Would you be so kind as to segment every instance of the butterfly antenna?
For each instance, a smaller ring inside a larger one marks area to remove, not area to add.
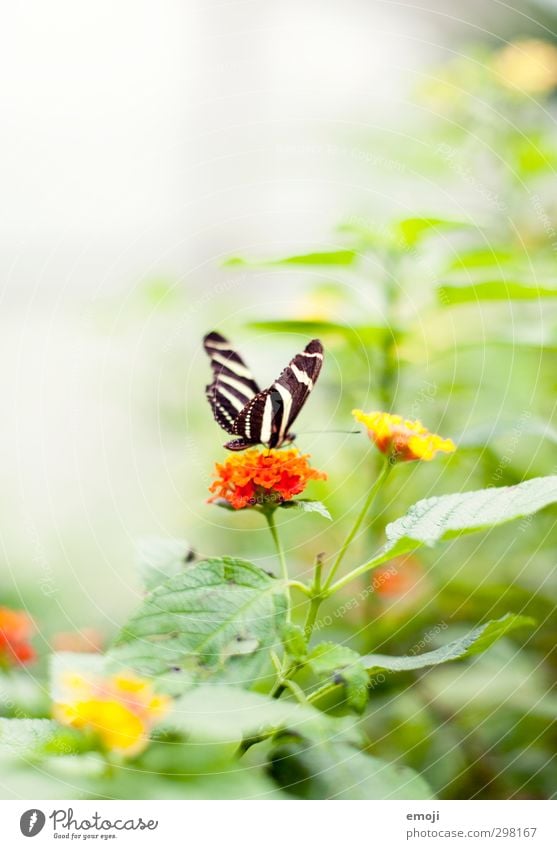
[[[297,436],[303,435],[316,434],[357,434],[361,432],[360,430],[338,430],[335,429],[331,430],[309,430],[298,432]]]

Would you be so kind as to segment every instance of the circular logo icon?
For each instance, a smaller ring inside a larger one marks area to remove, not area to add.
[[[45,825],[46,818],[44,813],[38,809],[30,809],[23,813],[20,819],[20,829],[23,835],[29,837],[33,837],[39,834]]]

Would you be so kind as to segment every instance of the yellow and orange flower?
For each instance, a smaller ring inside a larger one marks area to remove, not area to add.
[[[167,712],[170,700],[167,696],[156,694],[148,681],[129,673],[114,675],[107,678],[70,672],[64,674],[60,683],[60,699],[53,704],[53,717],[63,724],[95,732],[106,749],[125,755],[136,755],[147,745],[151,728]]]
[[[400,416],[382,412],[365,413],[360,410],[353,410],[355,420],[362,423],[366,426],[369,435],[379,451],[386,455],[390,455],[395,461],[432,460],[437,452],[452,453],[457,448],[451,439],[445,439],[428,431],[419,421],[405,420]]]
[[[33,648],[29,641],[35,629],[32,619],[23,611],[18,611],[5,607],[0,607],[0,666],[10,666],[18,663],[24,664],[34,660],[36,656]]]
[[[301,494],[310,480],[326,480],[326,474],[311,467],[308,461],[310,455],[302,455],[296,449],[268,450],[249,449],[248,451],[230,456],[225,462],[215,464],[216,479],[209,488],[212,494],[209,501],[223,499],[235,509],[276,504],[291,500],[295,496]]]

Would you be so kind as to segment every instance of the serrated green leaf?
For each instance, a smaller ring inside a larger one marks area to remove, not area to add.
[[[186,541],[179,539],[149,537],[138,541],[136,558],[138,569],[146,589],[151,590],[166,579],[183,571],[192,556],[191,548]]]
[[[285,739],[276,746],[270,757],[270,773],[286,792],[299,798],[316,800],[331,799],[349,799],[368,800],[389,799],[420,800],[434,798],[431,790],[421,776],[407,767],[390,764],[362,752],[344,743],[327,741],[311,746],[294,739]]]
[[[482,653],[497,641],[515,629],[523,627],[531,627],[536,624],[536,620],[530,617],[512,614],[508,614],[499,619],[490,621],[473,629],[472,631],[440,648],[421,654],[396,657],[379,654],[364,655],[360,660],[370,674],[380,671],[396,672],[413,670],[433,666],[466,658],[470,656]]]
[[[10,719],[0,718],[0,759],[25,758],[35,755],[55,737],[62,729],[56,721],[48,719],[20,719],[16,718]]]
[[[290,501],[282,502],[279,506],[284,509],[295,508],[299,509],[305,512],[313,513],[317,513],[327,519],[332,520],[332,518],[328,510],[322,502],[310,499],[296,499]]]
[[[245,687],[250,687],[268,666],[269,650],[280,645],[280,634],[287,617],[287,597],[283,583],[253,564],[242,560],[225,557],[205,560],[192,566],[183,573],[169,579],[155,589],[123,628],[111,653],[112,657],[128,663],[143,673],[160,674],[175,667],[184,668],[200,679],[221,675]]]
[[[412,550],[422,545],[432,546],[442,540],[490,528],[532,514],[557,501],[557,475],[532,479],[514,486],[493,488],[424,499],[413,505],[405,516],[388,525],[386,531],[388,542],[385,550],[389,557]]]
[[[414,548],[416,542],[430,546],[441,540],[486,529],[530,515],[557,501],[557,474],[547,477],[537,478],[512,486],[504,486],[423,499],[412,506],[406,515],[387,526],[386,533],[390,546],[396,546],[397,552]]]
[[[357,569],[357,575],[372,569],[397,556],[417,549],[424,545],[431,547],[441,541],[467,534],[489,529],[516,519],[528,517],[547,506],[557,503],[557,475],[536,478],[509,487],[495,487],[481,490],[424,499],[413,505],[404,516],[389,524],[386,529],[387,543],[369,560]]]
[[[314,252],[268,260],[252,260],[242,257],[231,257],[224,262],[224,267],[250,267],[254,268],[261,267],[300,266],[348,266],[353,264],[357,257],[355,251],[343,249],[344,250]]]
[[[224,684],[202,684],[175,701],[172,710],[162,722],[160,727],[184,733],[188,739],[203,741],[217,741],[238,744],[243,740],[271,735],[286,727],[308,738],[317,739],[331,734],[340,735],[345,739],[359,740],[359,736],[345,720],[329,716],[309,705],[303,705],[288,699],[279,700]]]
[[[289,621],[285,623],[282,632],[282,638],[284,647],[287,652],[294,660],[299,661],[306,657],[308,649],[307,641],[304,630],[301,626]]]
[[[331,681],[344,687],[346,705],[358,712],[363,711],[367,703],[369,677],[358,653],[345,646],[333,643],[327,642],[316,645],[309,654],[306,660],[307,664],[316,676],[320,677],[324,675],[329,677]]]

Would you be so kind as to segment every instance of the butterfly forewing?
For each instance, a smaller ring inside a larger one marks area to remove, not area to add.
[[[211,332],[203,340],[204,348],[210,358],[213,375],[213,382],[206,387],[206,393],[215,418],[218,423],[223,429],[232,434],[236,434],[236,423],[241,412],[260,390],[250,371],[240,356],[232,347],[229,341],[216,332]]]
[[[320,373],[323,362],[323,348],[319,340],[312,340],[306,347],[303,352],[295,356],[273,385],[272,389],[276,389],[280,393],[283,404],[283,411],[278,430],[278,445],[289,435],[289,431],[314,387]]]

